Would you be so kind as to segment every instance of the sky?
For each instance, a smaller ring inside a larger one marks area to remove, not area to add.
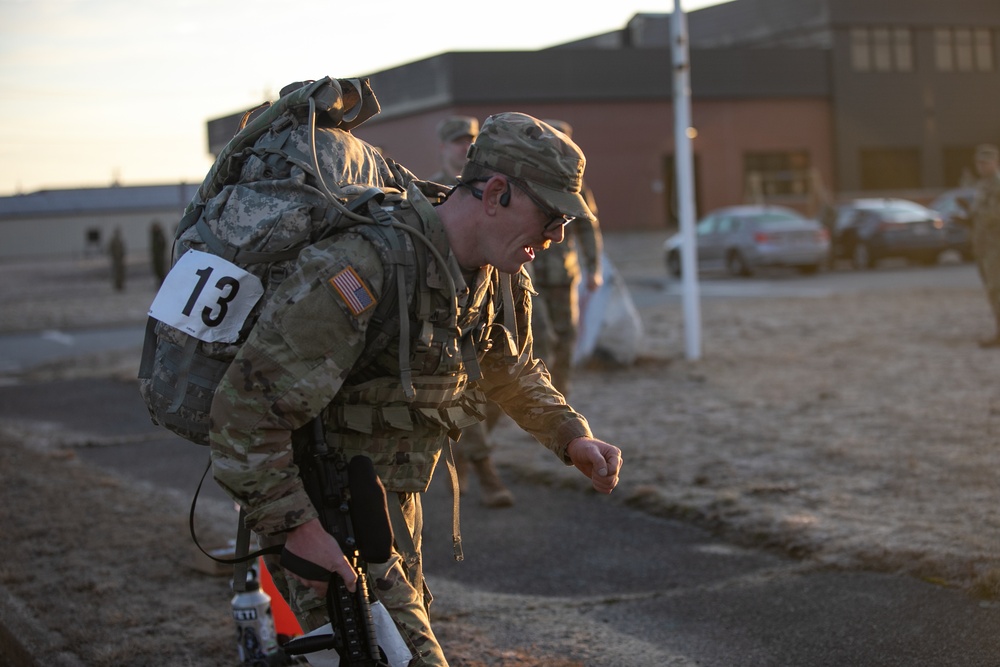
[[[511,0],[498,4],[444,1],[382,0],[350,3],[327,0],[167,0],[0,0],[0,196],[61,188],[200,182],[212,163],[207,150],[206,121],[247,109],[271,98],[288,82],[325,77],[343,78],[369,74],[450,51],[534,50],[622,28],[634,14],[672,12],[676,0],[622,0],[564,14],[569,2],[553,0]],[[684,12],[729,0],[680,0]]]

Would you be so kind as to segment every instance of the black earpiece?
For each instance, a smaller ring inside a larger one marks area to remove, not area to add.
[[[508,181],[506,190],[499,199],[499,202],[502,207],[507,207],[510,201],[511,195],[510,183]]]

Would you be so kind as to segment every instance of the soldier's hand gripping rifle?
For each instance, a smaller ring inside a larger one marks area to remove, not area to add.
[[[348,667],[389,667],[377,644],[368,595],[365,570],[366,562],[383,563],[390,558],[393,537],[387,511],[385,491],[374,470],[371,459],[357,455],[348,463],[341,452],[330,450],[326,444],[321,421],[317,418],[312,424],[311,460],[301,467],[307,493],[318,512],[322,525],[336,540],[358,576],[355,592],[350,592],[341,576],[302,558],[285,549],[280,558],[281,566],[306,579],[328,581],[326,601],[333,634],[296,638],[282,646],[286,654],[296,655],[331,649],[338,653],[342,665]]]

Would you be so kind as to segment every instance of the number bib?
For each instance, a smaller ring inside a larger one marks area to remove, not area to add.
[[[238,341],[239,333],[251,311],[265,291],[260,279],[217,255],[189,249],[176,263],[167,275],[151,305],[148,314],[159,321],[176,328],[202,341],[231,343]]]

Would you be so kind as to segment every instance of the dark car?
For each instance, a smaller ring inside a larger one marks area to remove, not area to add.
[[[965,261],[971,261],[973,257],[969,213],[969,208],[975,196],[976,187],[962,187],[945,191],[931,202],[928,207],[940,213],[946,225],[953,249],[957,251]]]
[[[837,207],[832,230],[832,259],[849,259],[855,268],[874,268],[882,259],[899,258],[922,264],[935,264],[944,252],[951,250],[954,242],[942,217],[938,212],[912,201],[890,198],[868,198],[854,200]]]

